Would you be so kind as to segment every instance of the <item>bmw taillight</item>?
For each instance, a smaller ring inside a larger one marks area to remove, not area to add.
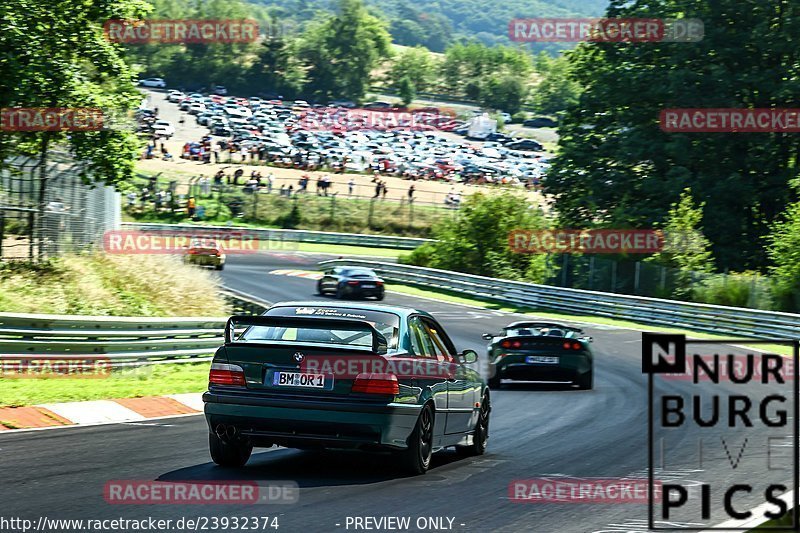
[[[356,376],[352,386],[352,392],[372,394],[395,395],[399,393],[399,383],[396,375],[389,373],[361,373]]]
[[[246,386],[245,377],[243,369],[237,365],[218,363],[212,363],[209,375],[209,384],[228,386]]]
[[[356,286],[360,283],[357,281],[347,281],[348,285],[355,286]]]

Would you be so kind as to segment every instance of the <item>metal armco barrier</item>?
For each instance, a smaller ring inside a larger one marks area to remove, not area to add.
[[[0,358],[55,356],[101,356],[109,358],[113,364],[133,361],[195,358],[212,354],[222,343],[225,318],[215,317],[181,318],[103,317],[0,313]]]
[[[627,320],[664,327],[673,327],[705,332],[765,339],[794,339],[800,337],[800,315],[786,313],[685,302],[548,286],[472,275],[449,271],[365,260],[326,260],[319,264],[323,268],[345,265],[357,265],[371,268],[388,281],[463,293],[468,296],[535,309],[542,309]]]
[[[72,316],[0,313],[0,359],[83,356],[108,358],[113,366],[123,366],[164,362],[186,362],[206,360],[223,342],[223,332],[227,317],[165,318]],[[232,289],[225,289],[223,293],[233,305],[235,313],[248,314],[260,314],[269,307],[269,302],[255,299]]]
[[[212,232],[228,232],[245,233],[258,238],[265,246],[261,246],[261,250],[278,250],[283,249],[292,250],[291,245],[283,244],[302,242],[326,244],[334,244],[401,249],[413,249],[431,240],[428,239],[378,235],[368,235],[298,230],[284,229],[265,229],[241,227],[186,224],[129,223],[123,223],[121,229],[147,231],[191,231],[199,234],[203,231]]]

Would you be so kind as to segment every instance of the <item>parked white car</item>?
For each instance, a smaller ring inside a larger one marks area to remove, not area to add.
[[[144,87],[161,88],[166,88],[166,84],[164,79],[160,78],[148,78],[140,81],[139,84]]]
[[[186,95],[180,91],[175,90],[171,90],[167,98],[169,102],[177,103],[181,101],[182,99],[186,97]]]
[[[233,105],[226,105],[224,108],[225,113],[232,117],[243,118],[248,118],[252,117],[252,112],[248,109],[246,107]]]
[[[158,133],[165,136],[170,137],[175,134],[175,129],[169,121],[163,120],[158,120],[153,123],[153,129]]]

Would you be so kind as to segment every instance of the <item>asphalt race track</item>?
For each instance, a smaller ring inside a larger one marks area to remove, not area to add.
[[[208,455],[206,426],[202,415],[143,422],[0,435],[0,502],[2,516],[65,518],[172,518],[210,516],[278,516],[280,531],[315,532],[346,531],[347,517],[411,516],[412,532],[418,517],[452,517],[452,531],[621,532],[647,531],[647,505],[637,504],[557,503],[517,503],[509,500],[509,484],[515,480],[551,476],[600,478],[643,477],[647,472],[647,380],[641,371],[641,332],[598,326],[583,326],[595,340],[595,389],[587,392],[558,385],[516,384],[493,392],[489,452],[480,458],[461,459],[449,450],[436,455],[431,469],[425,476],[405,477],[395,471],[386,457],[341,453],[314,453],[283,449],[257,450],[246,467],[237,473],[213,466]],[[297,504],[245,506],[109,505],[103,499],[103,487],[110,480],[179,480],[294,480],[301,488]],[[733,469],[725,455],[735,459],[743,443],[730,430],[719,430],[729,450],[703,433],[706,447],[703,465],[680,458],[680,450],[694,451],[698,447],[695,431],[687,428],[669,442],[670,454],[658,479],[700,483],[706,480],[739,482],[764,476],[766,450],[762,442],[749,442]],[[268,274],[275,268],[313,269],[318,256],[259,255],[230,257],[221,278],[226,286],[269,301],[316,299],[314,280]],[[495,332],[513,319],[512,315],[388,293],[384,303],[419,307],[435,314],[460,349],[473,348],[485,359],[483,332]],[[763,494],[736,495],[736,506],[744,511],[763,502]],[[698,387],[690,382],[672,381],[664,386],[690,396]],[[713,494],[711,525],[727,520]],[[786,465],[786,481],[790,480],[791,464]]]

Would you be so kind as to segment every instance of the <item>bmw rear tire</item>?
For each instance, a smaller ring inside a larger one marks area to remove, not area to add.
[[[408,442],[408,448],[400,453],[401,463],[403,470],[413,475],[425,474],[429,468],[432,456],[433,442],[434,412],[430,405],[426,404],[423,408]]]
[[[253,446],[249,442],[242,440],[238,440],[229,442],[223,441],[220,437],[213,433],[209,433],[209,449],[213,462],[222,467],[230,467],[235,468],[244,466],[249,459],[252,452]]]

